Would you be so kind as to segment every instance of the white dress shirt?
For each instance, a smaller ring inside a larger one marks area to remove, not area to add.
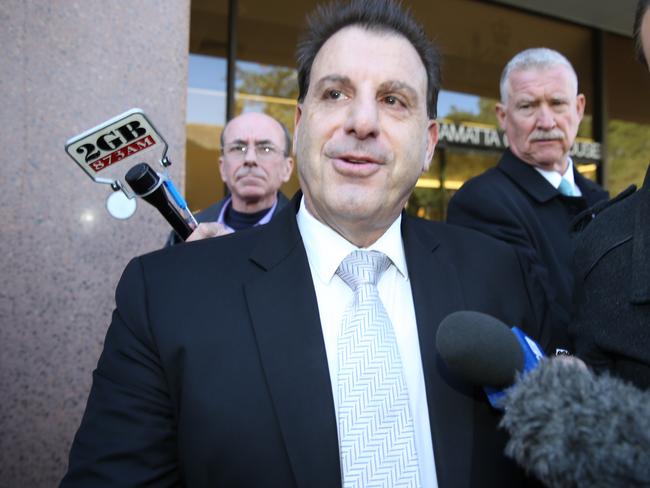
[[[554,188],[558,189],[562,180],[565,179],[570,184],[573,189],[573,196],[577,197],[582,196],[581,190],[575,182],[574,176],[572,159],[568,156],[568,161],[567,168],[564,175],[552,170],[546,170],[536,167],[535,168]]]
[[[392,263],[379,279],[378,292],[393,326],[403,366],[415,428],[415,439],[422,486],[436,488],[437,484],[426,393],[414,307],[400,228],[401,215],[377,241],[366,249],[380,251],[389,257]],[[334,398],[338,429],[337,381],[338,375],[337,342],[344,312],[353,301],[353,292],[335,272],[346,256],[358,248],[332,229],[314,218],[307,209],[303,197],[297,217],[297,223],[305,246],[316,294]]]

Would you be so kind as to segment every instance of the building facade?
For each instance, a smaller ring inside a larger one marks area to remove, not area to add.
[[[0,260],[3,277],[0,294],[0,477],[0,486],[55,486],[65,471],[69,446],[80,420],[114,304],[113,293],[122,270],[131,257],[162,247],[169,227],[156,210],[141,202],[133,218],[117,221],[104,210],[110,187],[93,183],[63,151],[66,140],[132,107],[142,108],[169,143],[170,176],[184,192],[192,209],[201,209],[223,196],[223,185],[218,178],[219,134],[228,117],[246,110],[264,110],[283,120],[292,130],[296,92],[294,65],[295,44],[304,26],[304,16],[317,2],[241,0],[98,1],[4,0],[0,5],[2,53],[0,131],[0,210],[3,226],[0,242]],[[493,114],[501,69],[513,54],[527,47],[546,46],[562,51],[575,65],[588,108],[574,156],[582,171],[615,193],[630,183],[641,183],[650,149],[650,111],[646,105],[647,72],[633,60],[630,29],[635,1],[579,0],[585,11],[556,13],[550,1],[491,2],[468,0],[406,0],[443,52],[443,93],[440,98],[441,143],[430,172],[422,177],[407,210],[427,218],[443,219],[448,198],[468,178],[495,164],[504,144]],[[609,8],[630,24],[611,22],[615,14],[600,20],[585,15]],[[295,177],[283,189],[290,196],[298,187]]]

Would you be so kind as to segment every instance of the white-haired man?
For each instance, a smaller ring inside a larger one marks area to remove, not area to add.
[[[536,299],[545,301],[552,315],[555,328],[553,342],[560,347],[571,347],[567,331],[572,302],[573,282],[571,267],[573,248],[569,230],[571,221],[580,212],[608,196],[599,186],[577,173],[569,154],[584,113],[585,97],[578,92],[578,81],[574,68],[562,54],[548,48],[533,48],[519,53],[510,60],[503,71],[500,84],[501,101],[496,107],[498,120],[510,143],[496,167],[467,182],[451,199],[448,211],[448,222],[476,229],[514,245],[529,271],[529,276],[537,289]]]

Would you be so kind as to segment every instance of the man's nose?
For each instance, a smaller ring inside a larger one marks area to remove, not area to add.
[[[244,154],[244,163],[247,165],[255,165],[257,160],[257,151],[256,146],[252,144],[247,147],[247,149]]]
[[[379,116],[378,103],[374,96],[358,93],[351,101],[348,115],[344,125],[346,133],[355,135],[359,139],[365,139],[369,137],[376,137],[379,133]]]
[[[537,119],[536,123],[538,129],[549,130],[555,128],[556,124],[555,115],[551,108],[547,105],[541,104],[537,112]]]

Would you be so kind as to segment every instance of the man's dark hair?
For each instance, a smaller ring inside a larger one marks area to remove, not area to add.
[[[645,57],[643,50],[643,47],[641,35],[641,27],[643,19],[650,6],[650,0],[639,0],[637,4],[633,28],[633,32],[635,48],[635,53],[638,61],[648,67],[648,61]]]
[[[412,44],[423,62],[427,75],[427,113],[430,118],[437,118],[437,100],[440,87],[440,56],[437,48],[427,37],[421,25],[415,21],[409,9],[404,9],[398,1],[388,0],[352,0],[344,3],[337,1],[316,8],[307,18],[308,29],[298,45],[297,52],[298,79],[299,89],[298,101],[303,102],[309,88],[311,68],[318,52],[326,41],[340,30],[349,26],[358,26],[371,31],[395,33],[404,37]]]
[[[291,155],[292,143],[290,134],[286,126],[280,121],[274,117],[269,116],[279,124],[283,131],[284,137],[285,146],[283,150],[284,157],[288,157]],[[221,150],[223,151],[225,143],[224,140],[224,134],[228,125],[229,120],[224,126],[221,132],[220,137],[220,142]]]

